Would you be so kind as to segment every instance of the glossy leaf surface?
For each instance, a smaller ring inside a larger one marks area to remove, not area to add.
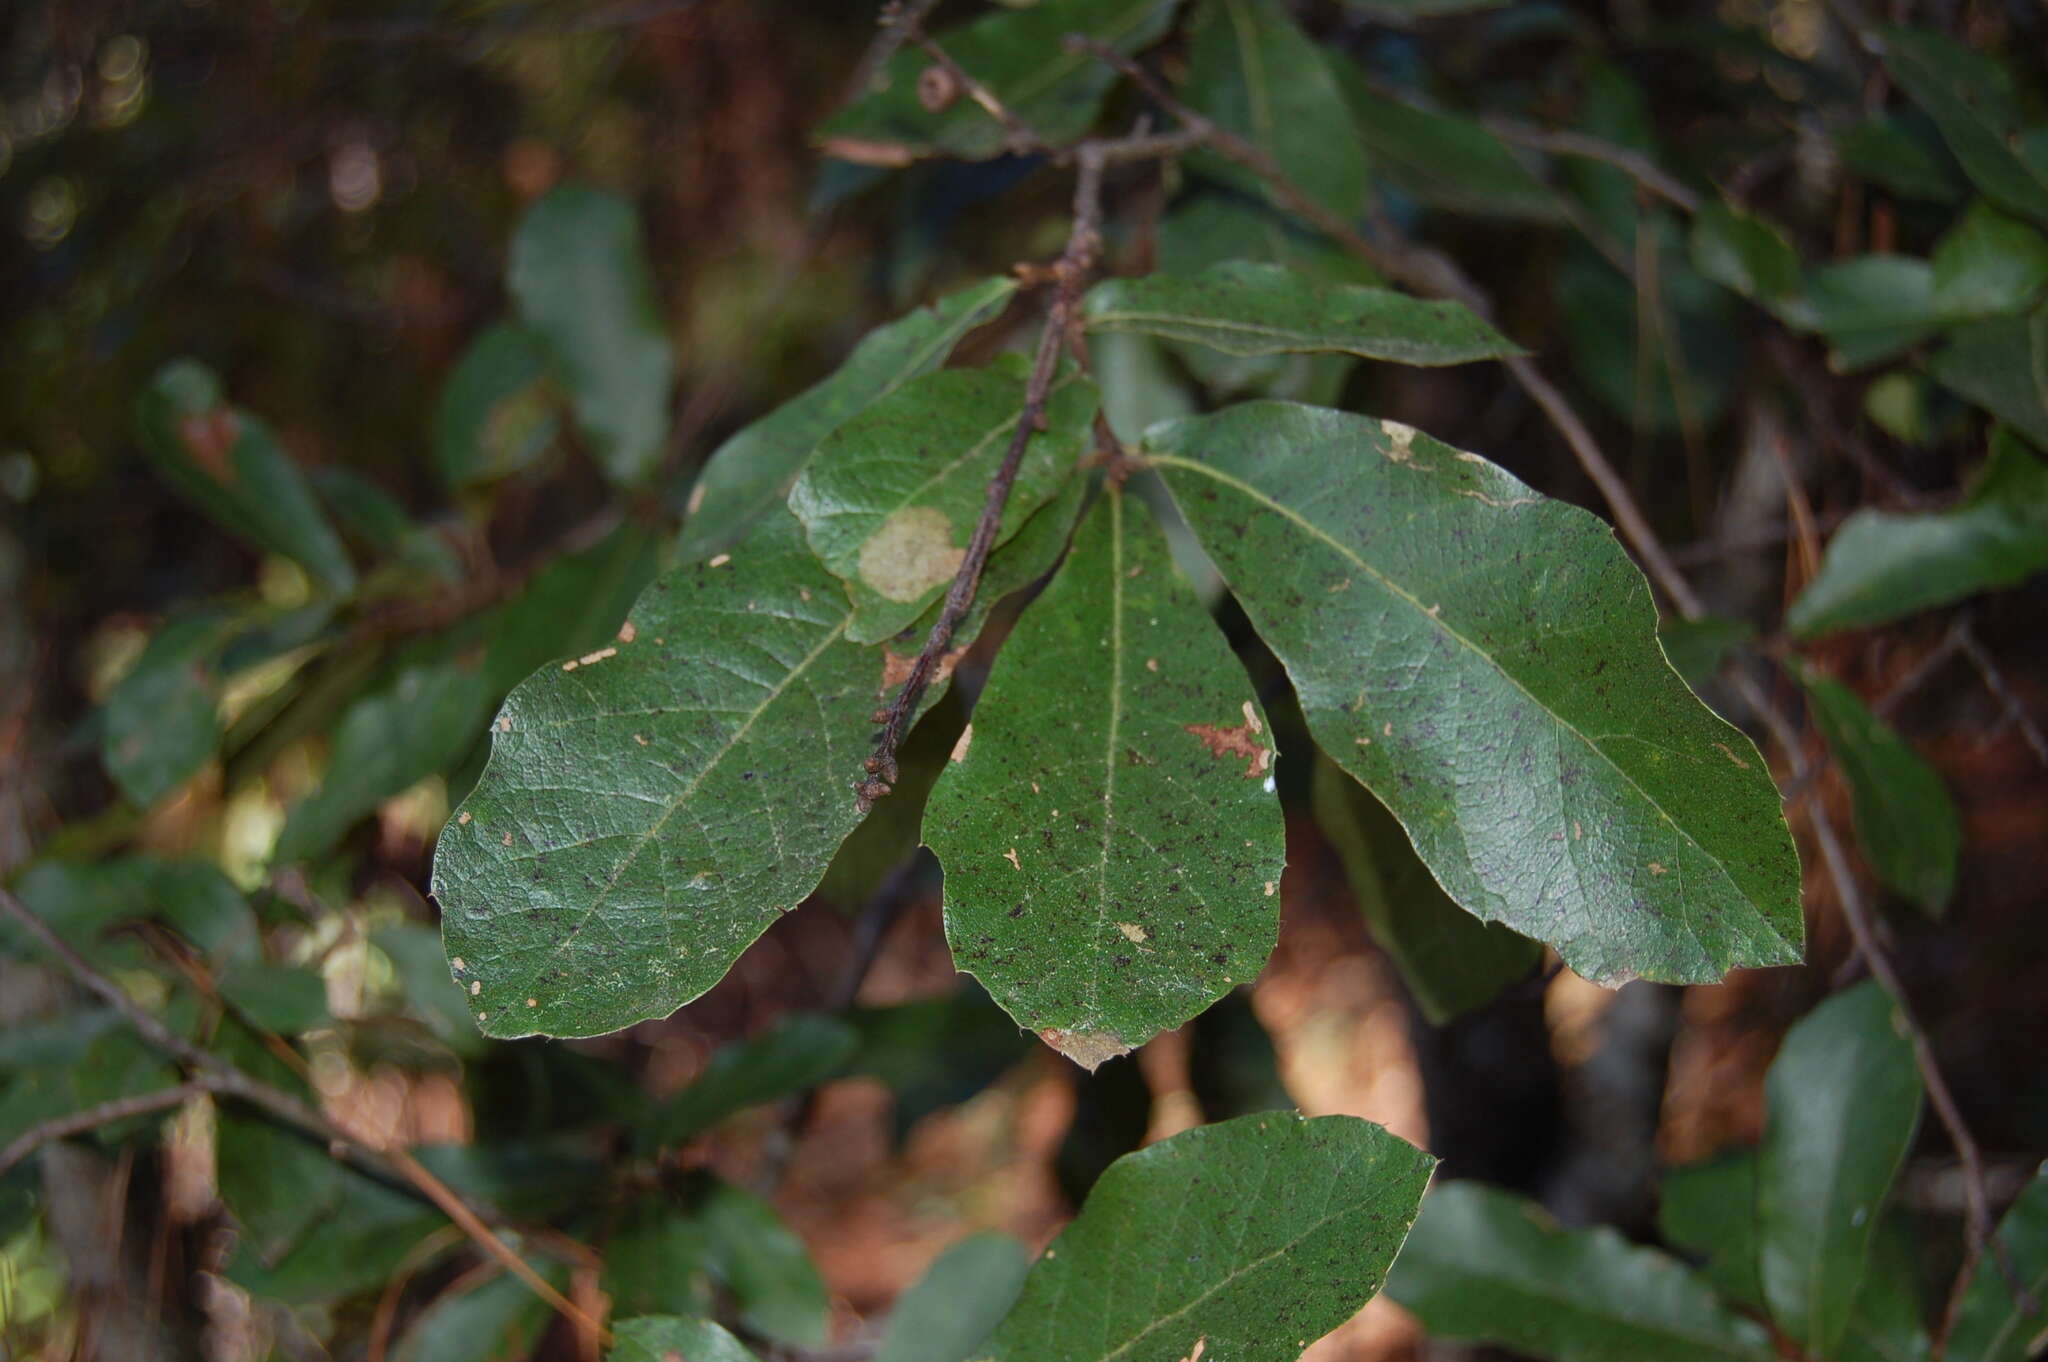
[[[1079,1214],[1032,1269],[1018,1303],[977,1357],[996,1362],[1180,1362],[1192,1355],[1242,1362],[1293,1362],[1311,1342],[1342,1323],[1376,1293],[1414,1218],[1435,1160],[1371,1123],[1340,1115],[1309,1120],[1292,1113],[1266,1113],[1191,1129],[1117,1160],[1096,1183]]]
[[[1363,786],[1328,759],[1317,761],[1312,785],[1315,819],[1343,861],[1347,878],[1376,944],[1386,951],[1420,1011],[1436,1026],[1490,1001],[1511,984],[1531,973],[1542,953],[1541,945],[1496,923],[1484,923],[1464,911],[1439,886],[1416,855],[1398,821]]]
[[[1797,865],[1773,783],[1749,739],[1704,708],[1663,660],[1646,583],[1600,521],[1538,495],[1495,466],[1396,423],[1285,404],[1255,403],[1149,431],[1146,448],[1203,545],[1289,674],[1317,743],[1394,811],[1437,881],[1470,912],[1556,946],[1568,965],[1593,980],[1713,981],[1729,968],[1794,961],[1802,938]]]
[[[1923,1087],[1892,999],[1875,983],[1864,983],[1826,1000],[1791,1029],[1766,1078],[1766,1128],[1757,1158],[1758,1272],[1773,1318],[1789,1336],[1815,1355],[1831,1355],[1847,1331],[1888,1192],[1917,1127]]]
[[[1858,842],[1883,883],[1937,917],[1945,910],[1954,888],[1962,839],[1959,815],[1942,778],[1848,688],[1820,676],[1802,677],[1817,722],[1849,790]]]
[[[1109,492],[1077,533],[1069,560],[1014,630],[974,712],[971,728],[930,797],[924,835],[945,868],[945,920],[956,964],[979,979],[1006,1012],[1088,1069],[1190,1019],[1233,984],[1256,976],[1276,938],[1284,842],[1272,777],[1274,742],[1244,672],[1171,560],[1161,533],[1126,495]]]
[[[1001,465],[1022,414],[1025,383],[1021,365],[1004,363],[980,370],[951,370],[917,378],[854,417],[821,444],[790,495],[790,508],[804,524],[811,548],[828,569],[843,579],[856,608],[847,635],[858,642],[879,642],[907,626],[944,592],[955,577],[985,502],[988,484]],[[1097,398],[1092,384],[1071,376],[1047,403],[1047,427],[1026,444],[998,534],[998,543],[1014,534],[1059,487],[1088,447]]]
[[[808,894],[857,818],[850,786],[865,754],[882,675],[880,652],[845,640],[849,608],[839,584],[811,557],[792,516],[774,515],[719,565],[688,565],[658,578],[643,595],[616,643],[536,674],[512,693],[493,726],[491,763],[438,845],[434,877],[447,947],[480,1025],[491,1035],[593,1035],[669,1012],[714,984],[749,943]]]
[[[1088,131],[1117,73],[1088,53],[1066,50],[1063,39],[1079,32],[1128,54],[1138,51],[1164,36],[1180,0],[1045,0],[1028,8],[999,10],[975,22],[934,35],[948,54],[1050,145],[1069,143]],[[827,154],[864,164],[898,166],[932,155],[979,161],[1003,154],[1009,141],[1006,128],[966,93],[954,89],[936,111],[919,79],[934,63],[914,44],[906,44],[890,61],[871,92],[819,128],[818,136]]]
[[[566,185],[555,189],[529,209],[512,242],[506,283],[522,319],[553,355],[570,396],[576,424],[600,466],[615,483],[634,484],[652,474],[661,463],[668,427],[675,366],[632,206],[621,199],[585,186]]]
[[[1092,289],[1084,303],[1088,327],[1095,330],[1145,333],[1203,345],[1235,355],[1336,352],[1412,365],[1449,365],[1522,353],[1462,303],[1417,298],[1391,290],[1326,282],[1275,264],[1237,261],[1219,264],[1190,279],[1159,275],[1108,280]]]
[[[867,334],[832,375],[725,440],[709,457],[689,496],[689,516],[675,549],[678,561],[695,561],[734,544],[781,499],[821,441],[860,410],[889,396],[906,382],[937,367],[965,334],[999,314],[1016,290],[1015,282],[997,277],[974,284]]]
[[[1202,0],[1189,25],[1188,77],[1181,96],[1192,108],[1267,152],[1290,181],[1326,208],[1349,220],[1363,209],[1369,178],[1368,162],[1360,142],[1332,131],[1347,124],[1347,107],[1321,52],[1279,0]],[[1255,195],[1267,193],[1262,180],[1233,163],[1207,153],[1197,158],[1206,173]]]
[[[1987,590],[2016,583],[2048,566],[2048,466],[2017,437],[2003,431],[1993,437],[1990,457],[1962,502],[1950,510],[1930,513],[1856,512],[1829,541],[1820,571],[1791,606],[1787,622],[1796,633],[1809,636],[1884,623]]]
[[[1609,1227],[1570,1231],[1562,1229],[1537,1205],[1512,1194],[1468,1181],[1445,1184],[1431,1193],[1387,1284],[1390,1296],[1418,1316],[1432,1335],[1497,1343],[1512,1350],[1564,1362],[1768,1362],[1775,1354],[1763,1329],[1724,1308],[1705,1283],[1668,1255],[1634,1246]]]
[[[1961,1306],[1946,1355],[1955,1362],[2020,1362],[2039,1353],[2048,1324],[2040,1313],[2029,1313],[2016,1296],[1996,1260],[1989,1257],[1980,1263]],[[2038,1171],[1999,1223],[1997,1234],[2020,1284],[2036,1304],[2048,1293],[2048,1169]]]

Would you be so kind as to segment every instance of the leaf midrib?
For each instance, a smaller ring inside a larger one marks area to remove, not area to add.
[[[1124,640],[1123,505],[1121,493],[1111,490],[1109,496],[1111,548],[1111,651],[1110,706],[1104,750],[1105,778],[1102,799],[1102,832],[1098,856],[1097,920],[1093,937],[1101,941],[1108,918],[1107,881],[1113,825],[1117,763],[1116,754],[1123,709]],[[1094,1026],[1100,1009],[1101,957],[1099,950],[1091,953],[1089,1019]]]
[[[618,861],[595,898],[588,904],[579,920],[534,971],[536,976],[552,965],[595,918],[627,869],[657,837],[677,811],[687,804],[721,762],[737,748],[760,717],[833,645],[840,641],[853,616],[850,608],[807,654],[769,692],[698,771],[685,788],[668,801],[660,815]]]
[[[1431,615],[1419,599],[1335,537],[1293,509],[1249,483],[1201,463],[1178,455],[1149,453],[1144,457],[1153,464],[1179,468],[1224,484],[1286,518],[1354,564],[1393,595],[1408,604],[1442,634],[1485,662],[1495,673],[1593,753],[1670,826],[1676,834],[1705,858],[1780,942],[1784,938],[1734,878],[1721,858],[1702,846],[1667,810],[1580,729],[1545,703],[1493,657],[1439,616]],[[1685,912],[1684,925],[1702,954],[1712,958]]]

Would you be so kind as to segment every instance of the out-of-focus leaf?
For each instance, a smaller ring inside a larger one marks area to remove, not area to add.
[[[716,1303],[709,1237],[700,1221],[668,1200],[649,1198],[632,1207],[606,1245],[602,1285],[615,1310],[622,1314],[710,1314]]]
[[[1189,1048],[1189,1083],[1205,1119],[1214,1122],[1261,1111],[1292,1110],[1298,1105],[1284,1083],[1272,1039],[1250,1002],[1250,990],[1241,987],[1226,994],[1191,1022]]]
[[[1693,219],[1689,240],[1691,263],[1701,274],[1748,297],[1767,301],[1797,293],[1802,285],[1798,254],[1781,229],[1766,219],[1724,202],[1704,203]]]
[[[1074,1112],[1052,1161],[1052,1171],[1061,1193],[1070,1205],[1080,1206],[1097,1182],[1117,1160],[1145,1145],[1154,1107],[1151,1087],[1137,1064],[1110,1064],[1090,1073],[1073,1074]]]
[[[217,613],[205,612],[166,624],[150,641],[138,661],[106,699],[100,742],[102,761],[124,794],[137,805],[149,806],[193,776],[218,751],[221,735],[215,655],[226,640],[230,622]]]
[[[610,644],[636,598],[653,577],[661,561],[658,536],[634,523],[623,524],[591,547],[559,557],[540,571],[517,598],[508,604],[492,624],[483,669],[492,696],[501,695],[538,668],[564,658],[582,656]]]
[[[93,1010],[64,1014],[50,1021],[12,1023],[0,1047],[0,1147],[40,1122],[71,1115],[104,1102],[171,1087],[180,1080],[175,1070],[111,1011]],[[102,1133],[118,1135],[135,1125],[106,1127]],[[137,1119],[151,1124],[165,1119],[160,1113]],[[190,1008],[177,1029],[190,1025]]]
[[[632,206],[613,195],[580,185],[563,185],[529,208],[511,242],[506,283],[523,321],[557,365],[570,398],[577,428],[608,477],[620,484],[638,484],[659,468],[668,427],[675,368]]]
[[[1921,1238],[1896,1210],[1884,1218],[1871,1247],[1870,1262],[1839,1351],[1842,1362],[1925,1362],[1931,1355],[1931,1340],[1926,1330],[1920,1278]]]
[[[393,1351],[395,1362],[495,1362],[506,1357],[525,1357],[553,1316],[550,1307],[527,1283],[507,1272],[473,1288],[445,1293],[424,1310],[401,1335]],[[559,1289],[566,1280],[566,1271],[557,1263],[537,1258],[529,1260],[536,1271]]]
[[[1848,688],[1820,676],[1802,673],[1800,678],[1837,767],[1849,787],[1857,838],[1880,880],[1934,917],[1942,915],[1953,892],[1962,837],[1959,814],[1940,776]]]
[[[1852,372],[1895,357],[1929,337],[1947,320],[1935,306],[1933,268],[1929,262],[1908,256],[1871,254],[1821,265],[1810,272],[1804,293],[1774,309],[1788,325],[1819,333],[1831,346],[1831,366],[1839,372]]]
[[[1286,176],[1308,196],[1347,221],[1363,211],[1369,175],[1366,153],[1357,139],[1343,134],[1347,124],[1345,100],[1319,48],[1299,27],[1280,0],[1202,0],[1189,25],[1189,73],[1181,96],[1194,109],[1268,153]],[[1267,193],[1264,183],[1249,171],[1212,154],[1198,153],[1193,159],[1207,175],[1259,196]]]
[[[1351,114],[1349,126],[1364,143],[1372,159],[1373,173],[1425,205],[1456,215],[1559,224],[1568,217],[1566,202],[1505,143],[1476,120],[1463,115],[1426,108],[1375,92],[1355,63],[1334,55],[1327,58]]]
[[[1043,0],[1033,6],[995,11],[977,21],[936,35],[948,55],[1050,145],[1063,145],[1084,135],[1095,121],[1103,99],[1118,78],[1113,69],[1086,52],[1066,49],[1063,38],[1078,32],[1130,55],[1164,36],[1180,0]],[[827,155],[868,165],[901,166],[928,155],[978,161],[1002,155],[1008,148],[1008,130],[971,97],[955,89],[937,111],[925,101],[933,92],[922,79],[934,63],[914,44],[905,44],[886,66],[874,89],[819,128],[816,135]]]
[[[1756,1191],[1756,1154],[1750,1149],[1667,1171],[1662,1176],[1658,1226],[1667,1242],[1705,1258],[1698,1273],[1728,1300],[1760,1311],[1765,1307],[1757,1267]]]
[[[256,920],[243,897],[212,862],[138,856],[92,862],[41,861],[25,870],[13,888],[22,901],[75,949],[105,970],[143,963],[133,940],[103,937],[110,928],[129,921],[155,919],[168,924],[216,962],[250,956],[258,945]],[[27,959],[42,959],[42,949],[7,921],[0,921],[0,950]]]
[[[220,1195],[243,1231],[224,1275],[253,1295],[293,1306],[338,1301],[383,1283],[427,1235],[448,1222],[433,1208],[358,1172],[306,1138],[261,1121],[224,1113],[219,1122],[217,1142]]]
[[[2032,156],[2025,154],[2023,113],[2012,76],[1998,61],[1933,31],[1893,27],[1880,29],[1887,71],[1933,119],[1969,177],[1989,197],[2007,209],[2048,225],[2048,148]]]
[[[1174,372],[1159,343],[1147,336],[1108,332],[1089,338],[1092,365],[1102,393],[1102,411],[1114,435],[1123,443],[1136,444],[1146,427],[1157,421],[1195,414],[1200,405],[1188,384]]]
[[[780,501],[819,443],[853,415],[894,392],[902,384],[937,367],[965,334],[997,316],[1017,289],[1013,280],[993,278],[971,285],[868,334],[829,377],[728,438],[709,457],[689,496],[689,516],[674,551],[678,561],[693,562],[735,545],[770,508]]]
[[[2022,580],[2048,566],[2048,467],[2016,437],[2004,430],[1993,435],[1990,457],[1962,502],[1948,511],[1904,514],[1872,510],[1858,511],[1831,537],[1819,572],[1793,603],[1786,620],[1794,632],[1806,636],[1878,624]]]
[[[1763,1329],[1724,1308],[1704,1282],[1665,1254],[1632,1245],[1609,1227],[1570,1231],[1561,1229],[1535,1204],[1506,1192],[1466,1181],[1442,1185],[1425,1198],[1420,1216],[1388,1280],[1388,1294],[1416,1315],[1432,1335],[1496,1343],[1517,1352],[1568,1362],[1769,1362],[1775,1355]]]
[[[812,1087],[837,1073],[857,1047],[857,1034],[845,1023],[826,1016],[800,1015],[785,1019],[768,1033],[720,1049],[703,1074],[663,1106],[652,1118],[652,1136],[660,1145],[684,1142],[735,1112]]]
[[[517,1220],[536,1223],[588,1205],[603,1191],[604,1163],[591,1155],[588,1138],[572,1135],[534,1140],[501,1137],[488,1144],[438,1144],[413,1146],[418,1162],[478,1207]]]
[[[1949,344],[1932,356],[1928,371],[1940,384],[1983,407],[2027,436],[2037,448],[2048,449],[2048,304],[2026,317],[1998,318],[1960,327],[1951,333]]]
[[[803,1244],[766,1202],[736,1187],[722,1183],[713,1188],[695,1210],[707,1236],[713,1267],[740,1305],[742,1324],[762,1337],[797,1348],[818,1348],[826,1341],[830,1307],[824,1283]]]
[[[1160,222],[1157,247],[1159,269],[1170,275],[1189,276],[1230,261],[1246,260],[1283,265],[1297,273],[1330,283],[1372,285],[1381,280],[1369,266],[1325,237],[1258,200],[1230,192],[1214,191],[1196,194],[1177,202]]]
[[[812,556],[787,512],[769,518],[729,556],[668,572],[647,587],[615,645],[539,672],[511,693],[493,726],[490,764],[437,845],[434,881],[449,955],[462,960],[473,1013],[487,1034],[587,1036],[667,1014],[716,983],[745,947],[813,890],[836,849],[859,820],[852,788],[871,738],[871,713],[886,691],[882,651],[845,640],[850,608],[840,584]]]
[[[1692,620],[1674,617],[1659,621],[1659,639],[1672,666],[1696,693],[1710,682],[1728,655],[1754,636],[1754,628],[1745,621],[1722,616],[1705,616]]]
[[[1962,189],[1950,168],[1950,163],[1900,119],[1877,115],[1845,126],[1835,134],[1835,144],[1848,172],[1871,181],[1900,197],[1943,204],[1952,203],[1962,196]]]
[[[979,987],[970,983],[951,995],[885,1007],[853,1010],[847,1018],[861,1036],[859,1046],[848,1065],[848,1074],[872,1077],[887,1086],[896,1096],[895,1123],[899,1136],[914,1122],[935,1109],[967,1100],[1027,1055],[1036,1046]]]
[[[1500,8],[1510,0],[1342,0],[1345,5],[1386,21],[1397,21],[1471,13]]]
[[[1055,1048],[1089,1068],[1189,1019],[1239,979],[1251,979],[1265,962],[1277,929],[1283,830],[1270,786],[1274,745],[1238,662],[1172,563],[1162,535],[1113,490],[1080,529],[1068,561],[1013,634],[974,712],[974,722],[931,796],[924,835],[946,869],[945,922],[957,965],[979,978],[1006,1010]]]
[[[844,581],[855,607],[846,635],[857,643],[882,641],[912,622],[951,584],[985,503],[988,484],[1003,460],[1023,410],[1025,384],[1021,361],[979,370],[951,370],[916,378],[852,418],[823,441],[791,492],[789,506],[805,526],[810,547],[826,567]],[[998,543],[1017,533],[1034,511],[1056,493],[1088,446],[1098,397],[1092,383],[1071,375],[1048,401],[1044,431],[1029,438],[998,533]]]
[[[891,1311],[888,1328],[874,1354],[874,1362],[965,1362],[1015,1303],[1030,1264],[1025,1248],[1011,1236],[991,1231],[972,1235],[950,1246],[897,1301]]]
[[[1091,330],[1153,334],[1241,355],[1336,352],[1412,365],[1450,365],[1523,353],[1462,303],[1420,299],[1386,289],[1323,282],[1277,264],[1238,261],[1219,264],[1191,278],[1162,275],[1106,280],[1089,292],[1083,309]]]
[[[1602,523],[1581,510],[1544,498],[1479,456],[1454,450],[1401,423],[1279,403],[1251,403],[1149,431],[1146,453],[1258,631],[1286,667],[1318,745],[1393,810],[1436,879],[1467,911],[1555,945],[1568,965],[1592,980],[1710,981],[1736,966],[1795,961],[1803,935],[1798,867],[1775,785],[1750,740],[1702,706],[1663,659],[1646,582]]]
[[[547,350],[538,334],[522,326],[501,323],[483,330],[467,347],[442,389],[434,420],[434,459],[442,480],[451,487],[462,488],[493,481],[529,467],[554,443],[560,427]]]
[[[614,1330],[614,1344],[607,1356],[608,1362],[670,1362],[678,1357],[691,1362],[757,1362],[754,1354],[729,1332],[713,1323],[699,1319],[670,1316],[648,1316],[621,1321]]]
[[[2038,1353],[2048,1332],[2048,1317],[2026,1310],[2005,1277],[1998,1258],[1987,1254],[1968,1288],[1949,1341],[1947,1356],[1955,1362],[2022,1362]],[[2048,1168],[2037,1173],[1999,1223],[1997,1234],[2001,1250],[2033,1303],[2048,1298]]]
[[[1758,1272],[1773,1318],[1788,1336],[1815,1356],[1831,1356],[1847,1330],[1888,1192],[1918,1124],[1923,1085],[1891,998],[1873,981],[1831,997],[1790,1030],[1766,1078],[1766,1129],[1759,1149],[1757,1178]]]
[[[1018,1303],[976,1355],[994,1362],[1176,1362],[1198,1353],[1236,1362],[1293,1362],[1309,1344],[1350,1317],[1376,1293],[1412,1222],[1435,1160],[1375,1125],[1352,1117],[1266,1113],[1188,1130],[1119,1160],[1098,1181],[1078,1215],[1030,1271]]]
[[[353,701],[335,724],[325,780],[291,810],[273,855],[280,865],[316,857],[327,852],[358,819],[424,777],[453,765],[478,739],[491,697],[481,669],[452,663],[425,661],[401,668],[387,683]]]
[[[316,972],[299,966],[272,964],[257,960],[237,961],[221,973],[217,981],[222,998],[258,1028],[290,1037],[330,1024],[324,979]]]
[[[345,468],[324,467],[313,470],[310,481],[346,536],[375,559],[383,560],[388,573],[404,574],[412,580],[447,583],[460,579],[461,567],[447,543],[429,529],[418,524],[392,494],[366,478]]]
[[[1733,320],[1739,304],[1687,264],[1676,233],[1660,224],[1647,228],[1659,236],[1658,288],[1653,298],[1659,310],[1648,317],[1637,287],[1586,246],[1573,245],[1558,269],[1555,290],[1562,307],[1566,338],[1580,376],[1618,417],[1647,432],[1678,432],[1716,422],[1728,404],[1745,355]]]
[[[304,567],[318,587],[335,595],[346,594],[355,584],[355,572],[337,536],[324,517],[303,475],[264,422],[227,402],[217,375],[197,362],[181,358],[160,368],[137,402],[137,432],[144,451],[169,482],[225,528],[260,548],[292,559]]]
[[[1460,908],[1431,877],[1394,816],[1365,788],[1332,761],[1317,760],[1312,778],[1315,819],[1340,855],[1351,887],[1375,940],[1393,961],[1418,1008],[1431,1023],[1440,1025],[1491,1000],[1533,970],[1543,950],[1539,944],[1496,923],[1485,923]]]
[[[1991,316],[2026,312],[2048,282],[2048,238],[2032,227],[2004,215],[1981,201],[1974,203],[1958,225],[1942,238],[1932,255],[1934,309],[1946,317]]]
[[[478,1055],[487,1045],[473,1025],[460,988],[451,979],[439,932],[429,927],[407,923],[380,928],[372,934],[371,941],[389,959],[409,1010],[420,1019],[442,1042],[459,1055]]]

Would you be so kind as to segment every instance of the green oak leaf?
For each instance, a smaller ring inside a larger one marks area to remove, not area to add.
[[[919,377],[860,413],[824,440],[790,493],[789,507],[804,524],[811,548],[825,566],[844,581],[856,608],[847,635],[857,642],[880,642],[912,623],[953,581],[984,506],[989,483],[1002,464],[1024,410],[1025,376],[1021,360],[977,370],[950,370]],[[998,533],[997,543],[1017,533],[1034,512],[1058,491],[1089,444],[1098,397],[1092,384],[1070,373],[1047,403],[1045,429],[1027,440]]]
[[[890,1311],[888,1328],[874,1355],[874,1362],[964,1362],[1015,1303],[1030,1265],[1026,1251],[1017,1240],[1006,1234],[990,1231],[971,1235],[950,1246],[914,1285],[906,1289]]]
[[[1107,280],[1091,290],[1083,305],[1087,326],[1096,331],[1144,333],[1207,346],[1234,355],[1335,352],[1411,365],[1448,365],[1520,354],[1521,350],[1460,302],[1418,299],[1392,290],[1326,281],[1271,263],[1230,260],[1185,279],[1164,274]]]
[[[906,382],[937,367],[965,334],[990,320],[1004,308],[1017,289],[1013,280],[991,277],[869,332],[831,375],[725,440],[708,458],[688,497],[689,516],[675,548],[676,559],[687,562],[707,557],[738,542],[752,525],[784,498],[791,484],[821,441],[856,413],[886,398]]]
[[[1941,916],[1954,890],[1962,839],[1960,816],[1940,776],[1848,688],[1827,678],[1801,673],[1800,678],[1837,768],[1848,783],[1857,838],[1879,879],[1932,916]]]
[[[945,923],[956,964],[979,979],[1005,1011],[1088,1069],[1186,1021],[1263,966],[1275,940],[1285,840],[1272,780],[1273,741],[1242,669],[1171,560],[1164,538],[1143,511],[1112,489],[1083,525],[1066,564],[1014,630],[927,809],[925,837],[945,868]]]
[[[1349,121],[1343,96],[1316,43],[1303,32],[1280,0],[1204,0],[1189,24],[1188,77],[1181,96],[1194,109],[1267,152],[1289,179],[1311,198],[1348,221],[1364,209],[1369,183],[1368,161],[1361,142],[1343,133]],[[1264,183],[1248,170],[1204,152],[1191,159],[1206,174],[1256,195],[1267,192]]]
[[[1426,1019],[1437,1026],[1489,1002],[1510,985],[1532,974],[1542,954],[1541,945],[1496,923],[1484,923],[1465,912],[1437,884],[1414,851],[1398,822],[1373,795],[1331,760],[1319,758],[1312,777],[1312,803],[1316,821],[1337,852],[1372,937],[1396,967],[1413,1000]]]
[[[266,423],[226,401],[217,375],[197,361],[179,358],[160,368],[136,402],[136,431],[144,452],[165,480],[224,527],[259,548],[297,561],[321,590],[336,596],[348,594],[356,583],[355,572],[338,536],[324,515],[304,475]]]
[[[1044,0],[1028,7],[997,10],[976,21],[935,35],[946,53],[1049,145],[1064,145],[1087,133],[1118,73],[1087,52],[1069,50],[1063,43],[1068,34],[1081,33],[1128,55],[1151,45],[1166,33],[1181,0]],[[895,53],[869,93],[820,127],[817,137],[826,154],[866,165],[900,166],[930,155],[984,161],[1009,150],[1009,130],[970,96],[958,90],[935,112],[919,82],[933,61],[912,42]]]
[[[619,484],[639,483],[657,470],[665,450],[675,361],[662,321],[637,219],[629,203],[586,186],[564,184],[533,205],[520,224],[510,248],[506,282],[521,317],[559,366],[577,425],[606,475]]]
[[[1769,1362],[1775,1356],[1764,1329],[1726,1309],[1703,1281],[1666,1254],[1632,1245],[1609,1227],[1564,1231],[1534,1202],[1475,1182],[1453,1182],[1431,1192],[1388,1282],[1388,1294],[1418,1317],[1433,1336],[1494,1342],[1520,1353],[1568,1362]]]
[[[1922,1083],[1893,999],[1872,981],[1832,997],[1791,1028],[1766,1078],[1766,1126],[1758,1154],[1756,1182],[1758,1275],[1774,1320],[1791,1339],[1813,1356],[1833,1356],[1850,1323],[1889,1189],[1918,1128]]]
[[[2000,431],[1992,438],[1990,456],[1961,503],[1946,511],[1905,514],[1866,509],[1854,513],[1829,540],[1820,570],[1790,607],[1786,621],[1794,633],[1807,636],[1884,623],[1990,589],[2015,584],[2048,567],[2048,466],[2010,432]]]
[[[1032,1268],[1017,1304],[975,1357],[990,1362],[1180,1362],[1192,1356],[1239,1362],[1295,1362],[1308,1345],[1346,1320],[1376,1294],[1415,1217],[1435,1160],[1377,1126],[1356,1118],[1271,1112],[1191,1129],[1116,1160],[1096,1182],[1079,1214]]]
[[[1394,812],[1438,882],[1470,913],[1549,943],[1583,976],[1612,985],[1637,977],[1678,982],[1711,982],[1732,967],[1796,961],[1803,935],[1797,860],[1767,768],[1748,738],[1700,704],[1663,658],[1647,583],[1596,517],[1537,494],[1489,462],[1393,422],[1282,403],[1248,403],[1215,415],[1153,427],[1145,448],[1199,540],[1289,674],[1316,742]]]
[[[793,516],[773,515],[728,556],[670,571],[644,592],[615,643],[535,674],[511,693],[493,726],[490,763],[437,847],[434,882],[448,953],[486,1034],[588,1036],[667,1014],[717,983],[744,948],[811,891],[858,818],[851,788],[868,746],[883,671],[881,652],[846,640],[850,608],[838,583],[810,556]]]

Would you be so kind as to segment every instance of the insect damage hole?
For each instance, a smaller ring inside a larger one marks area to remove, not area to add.
[[[1216,757],[1242,758],[1247,762],[1245,777],[1255,779],[1265,776],[1270,769],[1273,753],[1272,747],[1254,741],[1263,731],[1263,725],[1252,703],[1246,700],[1242,708],[1245,723],[1235,726],[1220,726],[1205,724],[1184,724],[1184,730],[1192,734]]]

